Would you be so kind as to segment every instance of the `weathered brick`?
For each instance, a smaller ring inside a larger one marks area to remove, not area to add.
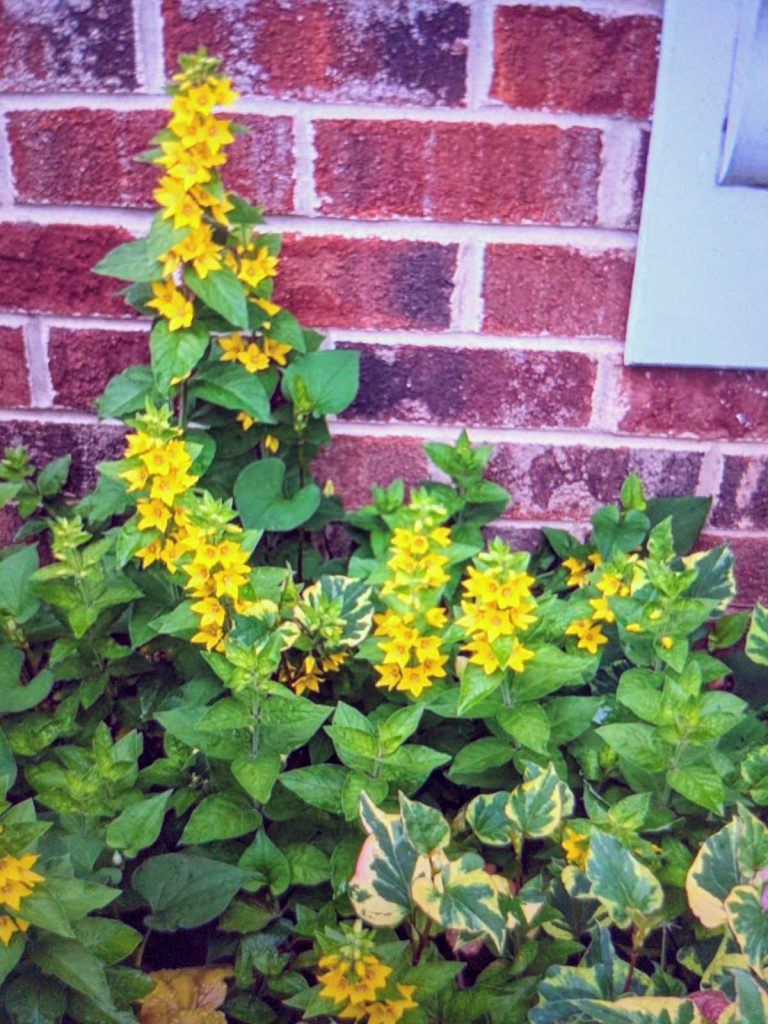
[[[463,3],[428,0],[388,0],[384,3],[368,3],[357,0],[234,0],[225,4],[218,0],[163,0],[167,68],[173,71],[178,54],[196,49],[201,43],[223,58],[240,89],[259,95],[432,105],[459,105],[465,96],[466,42],[469,29],[469,10]]]
[[[598,506],[618,501],[622,482],[630,471],[635,471],[645,483],[648,495],[658,496],[683,495],[692,494],[698,483],[702,457],[701,453],[688,451],[634,450],[627,448],[608,448],[538,444],[500,444],[496,450],[489,466],[490,476],[511,491],[512,499],[507,515],[513,519],[587,519]]]
[[[55,457],[72,454],[72,468],[67,488],[79,494],[93,486],[97,478],[96,464],[101,461],[120,458],[123,447],[124,429],[102,425],[72,424],[53,421],[39,422],[11,420],[0,422],[0,450],[8,446],[25,446],[30,454],[30,460],[40,467]]]
[[[739,529],[768,529],[768,455],[729,455],[725,456],[719,493],[716,497],[711,517],[711,525],[716,528]]]
[[[21,521],[13,507],[6,506],[0,510],[0,547],[4,547],[9,545],[13,542],[15,535],[21,524]]]
[[[491,95],[512,106],[647,118],[651,112],[655,88],[660,20],[645,16],[605,17],[568,6],[558,8],[525,5],[497,8],[495,24],[495,59]]]
[[[645,187],[650,139],[650,131],[642,130],[640,137],[640,142],[634,174],[632,214],[626,226],[635,229],[639,226]]]
[[[619,250],[587,252],[565,247],[493,244],[487,247],[484,289],[485,308],[484,329],[491,332],[530,335],[550,335],[571,337],[590,336],[622,339],[625,333],[633,269],[633,254]]]
[[[596,362],[590,357],[581,353],[486,350],[438,347],[374,346],[361,346],[361,375],[360,394],[344,418],[374,421],[463,423],[470,426],[545,427],[584,427],[589,423]]]
[[[317,151],[316,178],[322,212],[336,216],[378,219],[396,216],[441,220],[515,223],[526,222],[585,225],[594,223],[600,166],[601,132],[581,127],[563,130],[553,126],[520,126],[390,121],[323,120],[315,123],[315,139]]]
[[[49,91],[129,92],[137,88],[133,5],[125,0],[5,0],[0,6],[0,91],[34,92]]]
[[[768,544],[768,534],[762,537],[730,535],[725,536],[708,531],[701,535],[697,548],[702,550],[721,545],[727,545],[734,553],[736,557],[735,569],[738,592],[733,606],[742,607],[749,607],[758,601],[764,604],[768,602],[768,561],[765,556],[766,548]]]
[[[92,329],[51,328],[49,340],[49,364],[54,393],[54,407],[90,410],[112,377],[129,366],[149,361],[148,332]]]
[[[30,395],[27,364],[22,329],[0,326],[0,365],[2,369],[0,376],[0,407],[24,407],[30,404]]]
[[[349,509],[369,504],[371,486],[385,487],[397,478],[403,478],[408,485],[415,485],[427,478],[428,462],[421,441],[411,438],[389,437],[368,437],[336,436],[330,447],[324,449],[313,465],[313,474],[319,481],[332,480],[335,489]]]
[[[389,241],[377,239],[350,239],[333,236],[321,237],[288,237],[275,292],[276,300],[288,306],[306,324],[316,327],[441,329],[449,326],[450,302],[457,246],[427,242]]]
[[[622,370],[620,386],[627,411],[619,424],[620,430],[630,433],[727,439],[768,440],[768,372],[658,367],[649,368],[626,367]]]
[[[121,111],[73,108],[69,109],[20,111],[9,114],[9,132],[17,199],[23,202],[92,205],[145,208],[153,205],[152,192],[156,186],[160,169],[134,160],[137,155],[148,148],[151,139],[168,120],[165,111]],[[250,133],[238,136],[230,151],[230,161],[224,172],[225,184],[245,197],[264,204],[273,213],[287,213],[293,209],[293,140],[291,118],[243,115],[236,119],[250,128]],[[94,158],[94,141],[98,139],[98,159]]]
[[[90,269],[113,247],[132,238],[130,234],[119,228],[70,225],[41,225],[26,223],[5,223],[0,228],[0,275],[3,285],[0,295],[0,310],[69,315],[104,315],[131,316],[130,309],[116,293],[121,286],[116,280],[92,274]]]

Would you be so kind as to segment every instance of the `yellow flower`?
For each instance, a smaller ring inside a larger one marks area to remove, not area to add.
[[[270,255],[266,247],[262,247],[254,257],[244,257],[241,261],[238,278],[252,287],[256,287],[266,278],[276,276],[277,270],[278,258]]]
[[[139,502],[137,505],[137,512],[140,516],[137,528],[140,531],[155,529],[165,532],[167,526],[171,516],[171,510],[161,501],[155,499],[149,501]]]
[[[239,588],[247,583],[247,576],[243,575],[235,570],[222,570],[214,574],[213,578],[215,586],[215,595],[220,598],[226,596],[236,600],[239,595]]]
[[[447,612],[445,608],[438,606],[428,610],[425,615],[425,618],[427,622],[431,627],[439,629],[446,625],[447,621]]]
[[[266,312],[268,316],[273,317],[279,313],[282,307],[266,299],[259,297],[252,297],[251,301],[265,312]]]
[[[563,566],[570,571],[567,581],[568,586],[582,587],[587,585],[590,571],[584,561],[573,556],[563,560]]]
[[[168,320],[169,329],[173,331],[187,327],[191,324],[194,317],[194,306],[176,287],[173,280],[162,282],[152,282],[152,291],[155,298],[145,304],[149,307],[157,309],[160,314]]]
[[[191,638],[191,642],[203,645],[209,650],[215,650],[219,651],[223,649],[223,630],[217,626],[212,624],[205,627],[201,627],[200,631]]]
[[[153,196],[158,204],[163,208],[162,219],[173,219],[173,225],[176,229],[187,227],[196,228],[200,226],[203,214],[200,206],[192,195],[186,191],[182,182],[170,176],[166,176],[160,179],[160,187],[153,192]]]
[[[567,826],[561,844],[566,856],[568,862],[576,865],[580,870],[584,871],[589,850],[589,836],[579,832]]]
[[[263,342],[263,349],[266,356],[271,360],[282,366],[286,366],[286,356],[293,348],[289,345],[280,343],[268,337],[264,337]]]
[[[267,434],[264,438],[264,447],[272,453],[276,453],[279,449],[280,445],[279,439],[273,435]]]
[[[263,351],[255,344],[251,343],[243,352],[239,352],[235,357],[246,369],[250,373],[257,373],[266,369],[269,367],[269,359]]]
[[[226,610],[215,597],[206,597],[191,605],[192,609],[200,616],[200,622],[201,628],[206,628],[211,626],[222,627],[226,619]]]
[[[603,621],[610,623],[615,622],[615,615],[605,597],[590,599],[589,603],[594,609],[592,619],[599,621]]]
[[[671,650],[674,645],[674,640],[671,636],[665,635],[660,638],[660,643],[662,647],[666,650]]]
[[[174,470],[162,477],[157,477],[153,480],[150,492],[150,497],[162,501],[169,506],[173,505],[178,496],[185,493],[191,489],[197,481],[198,477]]]
[[[163,544],[159,539],[155,539],[148,545],[140,549],[136,553],[136,557],[140,558],[142,562],[142,568],[147,568],[160,559],[163,551]]]
[[[246,345],[240,332],[234,332],[230,335],[218,338],[218,343],[222,350],[221,361],[233,361],[242,353],[246,351]]]
[[[141,455],[162,443],[142,431],[126,436],[126,449],[123,455],[127,458],[132,458]]]
[[[244,430],[249,430],[256,422],[256,420],[248,414],[244,412],[239,412],[236,416],[236,420],[242,424]]]
[[[586,650],[591,654],[597,653],[599,647],[609,642],[602,632],[599,623],[596,623],[589,619],[581,619],[573,622],[567,627],[565,631],[566,635],[574,635],[579,637],[577,647]]]
[[[608,597],[617,595],[620,591],[622,586],[622,582],[620,578],[610,573],[604,573],[600,580],[596,581],[596,586],[604,596]]]
[[[534,652],[524,647],[516,637],[513,642],[514,646],[507,662],[507,667],[516,672],[523,672],[525,668],[525,663],[534,658]]]
[[[127,489],[129,493],[140,490],[145,488],[149,478],[148,470],[143,466],[123,471],[119,474],[120,478],[126,480],[130,486]]]
[[[17,932],[26,932],[29,927],[29,922],[21,918],[8,915],[0,915],[0,940],[6,946],[8,946],[13,935]]]
[[[643,628],[640,623],[635,622],[631,622],[626,625],[626,631],[630,633],[638,634],[643,632]]]

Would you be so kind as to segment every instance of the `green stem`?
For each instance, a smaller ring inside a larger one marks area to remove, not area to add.
[[[179,388],[178,397],[178,424],[181,429],[185,429],[188,415],[187,394],[187,381],[182,381]]]

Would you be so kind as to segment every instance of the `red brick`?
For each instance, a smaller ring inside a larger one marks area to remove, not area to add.
[[[25,353],[23,332],[20,328],[0,327],[0,365],[2,369],[0,376],[0,407],[24,407],[29,405],[30,397],[27,362]]]
[[[347,507],[360,507],[370,502],[370,490],[372,486],[385,487],[397,478],[403,478],[408,485],[415,485],[427,478],[428,461],[423,449],[422,442],[412,438],[336,436],[330,447],[323,450],[313,465],[313,475],[321,482],[330,479]]]
[[[54,458],[68,454],[72,455],[72,468],[67,489],[80,494],[93,486],[97,478],[96,464],[101,461],[121,458],[125,429],[103,425],[70,424],[53,421],[43,422],[21,421],[0,421],[0,449],[23,445],[29,450],[31,463],[41,466]]]
[[[463,3],[426,0],[389,0],[385,3],[366,3],[359,0],[242,0],[225,4],[218,0],[163,0],[168,73],[175,69],[177,56],[203,45],[223,58],[240,88],[253,94],[310,99],[318,98],[371,102],[379,101],[427,105],[459,105],[465,96],[466,42],[469,29],[469,11]]]
[[[722,478],[711,516],[712,527],[732,529],[768,529],[768,455],[725,455],[724,460]]]
[[[498,446],[489,467],[491,477],[511,491],[513,501],[506,515],[513,519],[536,519],[586,520],[598,506],[618,501],[622,482],[630,471],[635,471],[645,483],[647,494],[655,496],[687,495],[694,492],[698,483],[702,457],[701,453],[686,451],[643,450],[539,444],[503,444]]]
[[[91,0],[85,3],[63,2],[59,0],[6,0],[0,7],[0,90],[13,92],[72,91],[105,92],[129,92],[137,88],[133,5],[125,0]]]
[[[21,524],[21,520],[12,506],[6,506],[0,510],[0,548],[8,546],[13,542],[15,535]]]
[[[148,332],[90,329],[52,328],[49,339],[49,364],[55,396],[54,407],[90,410],[112,377],[129,366],[149,362]]]
[[[650,368],[626,367],[622,369],[621,388],[627,410],[619,425],[620,430],[630,433],[725,439],[768,440],[768,372],[656,367]]]
[[[159,168],[135,160],[136,155],[149,148],[150,140],[167,122],[166,112],[153,110],[124,112],[76,108],[60,110],[37,110],[13,112],[8,119],[17,199],[23,202],[92,205],[143,208],[153,206],[152,193],[159,176]],[[293,183],[292,126],[290,118],[247,115],[236,118],[251,129],[250,133],[238,136],[231,150],[231,160],[224,173],[225,185],[279,214],[293,210]],[[94,158],[94,140],[98,140],[98,160]]]
[[[335,216],[377,219],[398,216],[441,220],[515,223],[594,224],[596,216],[596,201],[600,167],[601,132],[592,129],[574,128],[565,131],[552,126],[519,126],[339,120],[316,122],[315,137],[318,154],[316,177],[322,212]]]
[[[738,593],[733,606],[748,607],[757,602],[768,603],[768,560],[765,556],[768,545],[768,534],[761,537],[741,537],[737,535],[722,535],[708,531],[701,535],[697,548],[701,550],[721,545],[727,545],[734,553],[736,557],[735,567]]]
[[[524,5],[497,8],[495,26],[495,65],[491,91],[492,96],[512,106],[647,118],[651,112],[655,88],[660,20],[644,16],[604,17],[581,10],[573,6],[555,8]]]
[[[588,336],[624,339],[633,272],[633,254],[618,250],[587,252],[565,247],[497,244],[487,247],[484,294],[485,304],[484,330],[492,332],[531,335],[550,335],[572,337]]]
[[[581,353],[484,350],[440,347],[372,346],[361,346],[361,383],[359,397],[344,417],[366,421],[435,422],[465,424],[469,426],[544,427],[586,427],[590,418],[595,372],[595,360]]]
[[[450,302],[457,247],[424,242],[292,236],[288,239],[275,294],[276,300],[286,305],[306,324],[316,327],[441,329],[449,326]]]
[[[0,279],[4,283],[0,295],[0,309],[4,310],[67,315],[132,315],[131,310],[116,293],[120,285],[115,280],[90,273],[92,268],[112,247],[131,239],[131,235],[119,228],[70,225],[40,225],[28,223],[5,223],[0,231]]]

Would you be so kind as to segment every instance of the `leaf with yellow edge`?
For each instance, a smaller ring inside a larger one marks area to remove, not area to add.
[[[573,798],[570,790],[560,779],[551,763],[545,770],[533,764],[526,766],[525,781],[513,790],[506,805],[505,811],[513,830],[528,838],[541,838],[552,835],[560,827],[563,817],[573,806]]]
[[[663,891],[660,884],[651,871],[636,858],[613,836],[595,829],[590,835],[590,847],[586,862],[585,872],[591,884],[591,895],[598,899],[618,927],[627,928],[633,925],[645,930],[663,905]]]
[[[500,908],[498,891],[490,875],[484,870],[482,858],[475,854],[466,854],[455,862],[437,856],[430,858],[420,857],[412,887],[413,900],[425,914],[444,928],[489,938],[498,952],[502,951],[505,934],[505,919]]]
[[[768,954],[768,915],[762,906],[760,893],[751,885],[742,885],[733,889],[725,901],[725,908],[729,925],[749,963],[755,971],[760,972]]]
[[[613,1002],[600,1001],[596,1000],[590,1003],[590,1011],[594,1016],[596,1024],[648,1024],[659,1024],[663,1020],[673,1024],[702,1024],[702,1018],[692,1002],[685,998],[662,996],[635,996],[629,995]],[[668,1014],[667,1018],[661,1018],[663,1013]]]
[[[728,918],[725,902],[732,889],[750,880],[758,870],[768,866],[768,830],[762,822],[741,806],[739,812],[729,823],[707,839],[699,851],[687,875],[686,892],[691,909],[705,927],[716,928],[726,924]]]
[[[218,1009],[227,997],[226,979],[234,974],[230,966],[187,968],[154,972],[150,976],[156,985],[151,993],[139,1002],[139,1024],[227,1024],[226,1017]]]
[[[736,990],[736,1002],[723,1013],[718,1019],[718,1024],[768,1024],[768,992],[754,977],[745,971],[733,970]]]
[[[394,927],[407,916],[411,908],[411,883],[416,865],[417,853],[408,841],[403,823],[399,816],[385,813],[375,806],[365,792],[360,796],[360,815],[363,826],[368,835],[361,849],[354,874],[348,885],[349,896],[357,914],[361,919],[376,927]]]

